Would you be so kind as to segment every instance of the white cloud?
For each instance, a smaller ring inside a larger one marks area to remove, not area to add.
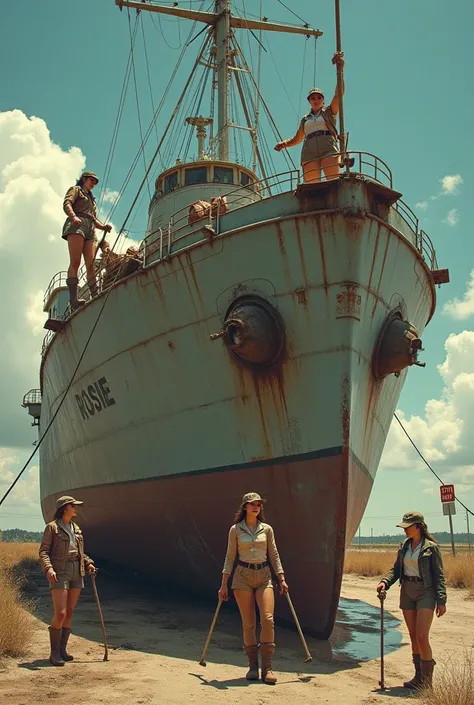
[[[459,186],[463,183],[463,179],[459,173],[455,175],[447,175],[441,178],[440,182],[442,186],[442,195],[452,194],[457,192]]]
[[[428,206],[428,202],[426,201],[423,201],[416,203],[416,207],[423,210],[427,209]]]
[[[459,214],[457,209],[453,208],[448,211],[445,221],[446,222],[452,227],[456,226],[459,221]]]
[[[437,367],[444,383],[444,389],[440,398],[427,400],[423,416],[414,415],[408,418],[401,410],[396,412],[404,427],[420,451],[433,468],[445,482],[456,482],[458,492],[472,490],[474,486],[474,435],[472,431],[474,424],[474,331],[463,331],[461,334],[451,334],[445,342],[446,356],[445,361]],[[427,470],[426,466],[413,447],[395,418],[390,429],[381,462],[381,468],[395,470]],[[434,478],[426,485],[432,486]]]
[[[6,500],[0,511],[1,527],[6,528],[12,528],[25,523],[24,518],[30,515],[35,518],[35,523],[40,512],[39,505],[39,489],[38,466],[31,466],[24,474]],[[23,454],[21,450],[10,448],[0,448],[0,497],[2,497],[9,488],[23,466],[19,456]],[[21,515],[21,522],[16,519],[16,515]]]
[[[465,320],[474,314],[474,268],[470,274],[470,281],[468,282],[467,289],[462,300],[455,298],[449,301],[444,305],[443,312],[448,314],[458,320]]]
[[[101,197],[101,200],[106,203],[114,203],[118,197],[119,196],[119,192],[114,190],[106,189],[104,193]]]

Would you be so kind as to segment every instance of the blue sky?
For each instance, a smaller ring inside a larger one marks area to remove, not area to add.
[[[472,195],[472,117],[474,106],[470,50],[474,3],[463,0],[447,3],[440,0],[400,0],[395,4],[371,0],[341,0],[343,46],[346,62],[346,124],[350,134],[350,148],[374,153],[388,163],[394,175],[395,186],[414,210],[436,246],[440,266],[450,269],[451,283],[438,289],[439,307],[424,335],[426,369],[411,370],[398,405],[407,417],[424,414],[427,400],[442,398],[444,382],[437,368],[446,358],[444,343],[449,335],[472,329],[472,319],[458,320],[442,312],[444,303],[456,297],[462,300],[473,264],[469,206]],[[101,174],[105,165],[129,50],[129,29],[126,11],[120,12],[112,0],[50,0],[5,4],[0,31],[0,57],[3,68],[0,112],[17,109],[45,120],[53,141],[65,151],[76,145],[87,158],[87,166]],[[262,89],[284,138],[292,136],[300,116],[307,110],[306,93],[313,84],[313,40],[271,33],[263,40],[272,50],[263,54]],[[362,527],[388,533],[393,521],[370,518],[397,515],[407,504],[425,508],[440,529],[445,527],[436,496],[427,494],[419,479],[412,483],[410,471],[381,467]],[[159,101],[190,25],[186,22],[163,18],[160,25],[144,12],[144,24],[155,104]],[[330,99],[336,81],[331,59],[335,45],[333,0],[287,2],[308,23],[325,31],[318,41],[316,85],[322,87]],[[108,187],[118,189],[140,142],[133,92],[129,92]],[[148,126],[151,110],[143,56],[137,53],[137,69],[141,90],[143,124]],[[277,0],[264,0],[263,11],[270,20],[299,23]],[[168,105],[172,105],[194,59],[194,47],[186,58]],[[234,8],[259,14],[258,0],[235,1]],[[460,175],[457,188],[443,192],[441,178]],[[115,219],[119,223],[142,171],[137,176]],[[30,525],[29,517],[20,517],[22,506],[9,509],[5,504],[5,512],[17,513],[19,525]],[[34,436],[24,418],[24,447],[30,445]],[[138,230],[145,227],[146,203],[133,226]],[[184,0],[178,5],[198,9],[200,2]],[[466,489],[465,499],[474,506],[473,486]],[[158,122],[158,133],[165,127],[166,110]],[[275,162],[281,171],[285,168],[282,155]],[[299,157],[299,147],[291,151],[295,162]],[[5,514],[0,526],[12,525]],[[414,495],[407,500],[407,486],[411,487]],[[301,78],[306,43],[305,75]],[[18,450],[18,458],[26,456],[25,448]],[[24,380],[25,390],[36,382]],[[292,100],[287,100],[282,83]],[[33,523],[42,526],[38,516]]]

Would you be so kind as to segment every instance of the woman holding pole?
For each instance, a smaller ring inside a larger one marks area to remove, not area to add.
[[[224,601],[228,600],[228,589],[227,585],[236,557],[238,561],[231,586],[240,611],[242,621],[244,648],[248,658],[249,669],[246,675],[247,680],[258,680],[259,676],[258,646],[256,635],[256,621],[255,602],[259,609],[261,629],[260,637],[261,677],[265,683],[274,684],[278,681],[272,669],[272,662],[275,648],[274,637],[274,593],[269,562],[277,575],[280,586],[280,594],[289,593],[276,544],[272,527],[265,522],[263,507],[264,500],[256,492],[250,492],[244,495],[229,532],[227,551],[223,568],[221,585],[218,592],[219,600]]]
[[[67,645],[71,631],[71,624],[73,613],[83,587],[86,570],[93,576],[96,572],[93,560],[84,553],[83,535],[78,525],[73,520],[77,513],[76,507],[84,503],[69,496],[64,496],[57,499],[54,519],[45,528],[39,552],[41,566],[49,582],[54,610],[54,616],[49,628],[51,649],[50,662],[55,666],[64,666],[65,661],[72,661],[73,657],[67,651]]]
[[[421,513],[413,511],[405,514],[401,523],[397,525],[405,530],[406,539],[400,546],[396,560],[392,568],[377,586],[377,593],[389,589],[398,579],[401,585],[400,604],[409,633],[412,647],[415,676],[403,684],[406,689],[414,689],[421,687],[431,687],[434,667],[436,663],[433,659],[429,638],[434,612],[439,618],[445,614],[447,597],[442,558],[438,544],[430,533]]]

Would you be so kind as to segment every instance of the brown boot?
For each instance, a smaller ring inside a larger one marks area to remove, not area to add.
[[[259,647],[255,644],[256,645],[244,646],[244,650],[248,658],[249,665],[249,669],[246,675],[246,680],[258,680],[259,678],[258,648]]]
[[[275,648],[275,643],[261,643],[260,646],[261,657],[261,661],[262,681],[268,684],[274,684],[277,682],[277,678],[272,669],[272,662],[274,654]]]
[[[56,629],[49,626],[50,638],[50,643],[51,649],[50,656],[49,660],[53,666],[64,666],[65,662],[61,657],[59,651],[59,647],[61,636],[61,629]]]
[[[71,628],[62,628],[60,641],[59,646],[59,652],[62,659],[67,662],[69,661],[73,661],[74,657],[67,652],[67,645],[71,632]]]
[[[422,682],[421,663],[421,659],[420,654],[412,654],[413,659],[413,663],[415,668],[415,675],[410,681],[404,682],[403,687],[409,689],[415,689],[419,688]]]
[[[428,661],[421,660],[421,688],[432,688],[432,682],[434,667],[436,664],[436,660],[432,659]]]
[[[70,303],[72,311],[74,311],[79,307],[85,304],[85,299],[78,299],[77,297],[78,281],[78,277],[70,277],[65,280],[69,290]]]

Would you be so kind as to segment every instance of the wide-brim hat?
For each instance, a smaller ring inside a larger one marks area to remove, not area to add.
[[[254,492],[250,492],[243,495],[242,502],[241,501],[242,506],[248,503],[256,501],[259,501],[263,503],[266,502],[266,499],[263,499],[258,493]]]
[[[99,179],[95,173],[91,171],[86,171],[84,172],[83,172],[80,178],[82,180],[90,177],[95,179],[97,183],[99,183]]]
[[[70,496],[62,496],[56,500],[56,510],[58,510],[64,506],[68,504],[79,505],[83,505],[83,502],[75,499],[74,497]]]
[[[312,88],[309,92],[307,98],[308,101],[310,97],[310,96],[314,94],[318,94],[322,96],[324,99],[324,94],[322,90],[318,88]]]
[[[396,526],[404,529],[418,523],[425,524],[424,517],[420,512],[412,511],[413,512],[408,512],[402,517],[402,522],[396,525]]]

